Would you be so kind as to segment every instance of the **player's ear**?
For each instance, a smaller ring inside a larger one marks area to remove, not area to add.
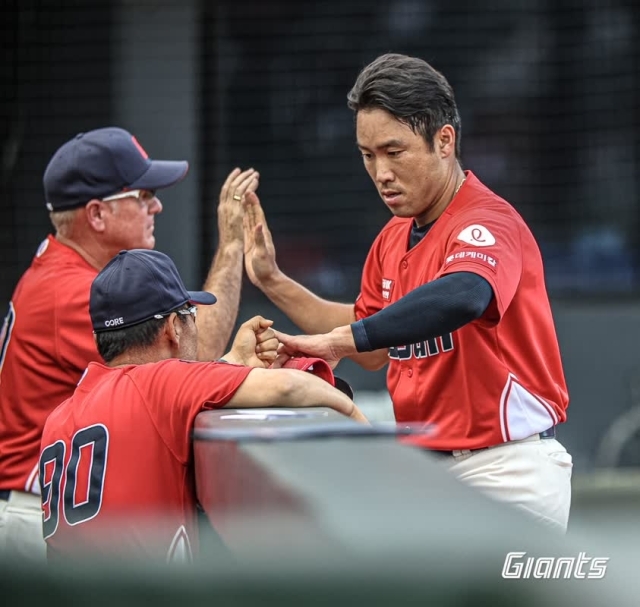
[[[171,346],[175,348],[179,347],[182,329],[180,320],[175,312],[173,312],[166,318],[163,330],[164,336],[171,345]]]
[[[435,134],[435,145],[436,151],[440,156],[442,158],[447,158],[452,155],[455,155],[455,143],[456,137],[455,130],[452,125],[446,124]]]
[[[87,220],[96,232],[104,232],[106,228],[105,220],[106,208],[106,204],[99,200],[93,199],[87,203],[83,209]]]

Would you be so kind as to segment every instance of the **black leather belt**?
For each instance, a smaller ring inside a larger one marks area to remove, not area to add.
[[[10,497],[11,493],[11,490],[0,490],[0,500],[8,501]]]
[[[540,433],[539,434],[540,439],[552,439],[556,438],[556,430],[554,425],[552,427]],[[451,457],[460,452],[456,450],[457,451],[448,450],[450,451],[436,450],[429,450],[429,452],[435,455],[440,456],[447,457],[447,456]],[[485,447],[483,448],[474,449],[468,450],[459,450],[467,453],[471,453],[471,454],[489,449],[491,447]],[[500,446],[499,444],[494,446]],[[508,444],[506,443],[500,443],[503,444]]]
[[[539,433],[541,439],[555,439],[556,437],[556,431],[555,426],[553,426],[547,430],[543,432]]]

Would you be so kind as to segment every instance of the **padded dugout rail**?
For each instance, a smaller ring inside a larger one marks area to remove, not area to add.
[[[529,532],[547,534],[514,509],[492,501],[454,479],[427,452],[402,444],[396,436],[376,435],[377,429],[365,427],[329,409],[307,409],[216,410],[199,413],[194,426],[194,449],[197,495],[208,519],[227,547],[237,555],[284,554],[291,556],[308,552],[362,554],[392,544],[400,550],[424,550],[433,543],[481,533],[483,529],[511,524],[523,534]],[[492,543],[509,540],[506,533],[503,538],[490,537]]]

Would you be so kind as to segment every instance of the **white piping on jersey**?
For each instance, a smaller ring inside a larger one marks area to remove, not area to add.
[[[520,383],[515,375],[509,373],[505,386],[502,392],[500,403],[500,420],[501,432],[503,441],[521,440],[537,433],[541,432],[558,423],[558,417],[552,406],[540,397],[530,392]]]
[[[167,555],[167,563],[191,563],[193,559],[191,546],[188,534],[184,525],[181,525],[176,532],[171,542]]]
[[[34,467],[30,473],[25,484],[25,491],[38,495],[42,494],[39,479],[39,461]]]

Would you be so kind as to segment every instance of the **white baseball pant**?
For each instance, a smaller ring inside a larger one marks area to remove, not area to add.
[[[39,495],[12,490],[8,499],[0,499],[0,554],[5,558],[18,558],[46,562],[46,544],[43,538],[41,498]]]

